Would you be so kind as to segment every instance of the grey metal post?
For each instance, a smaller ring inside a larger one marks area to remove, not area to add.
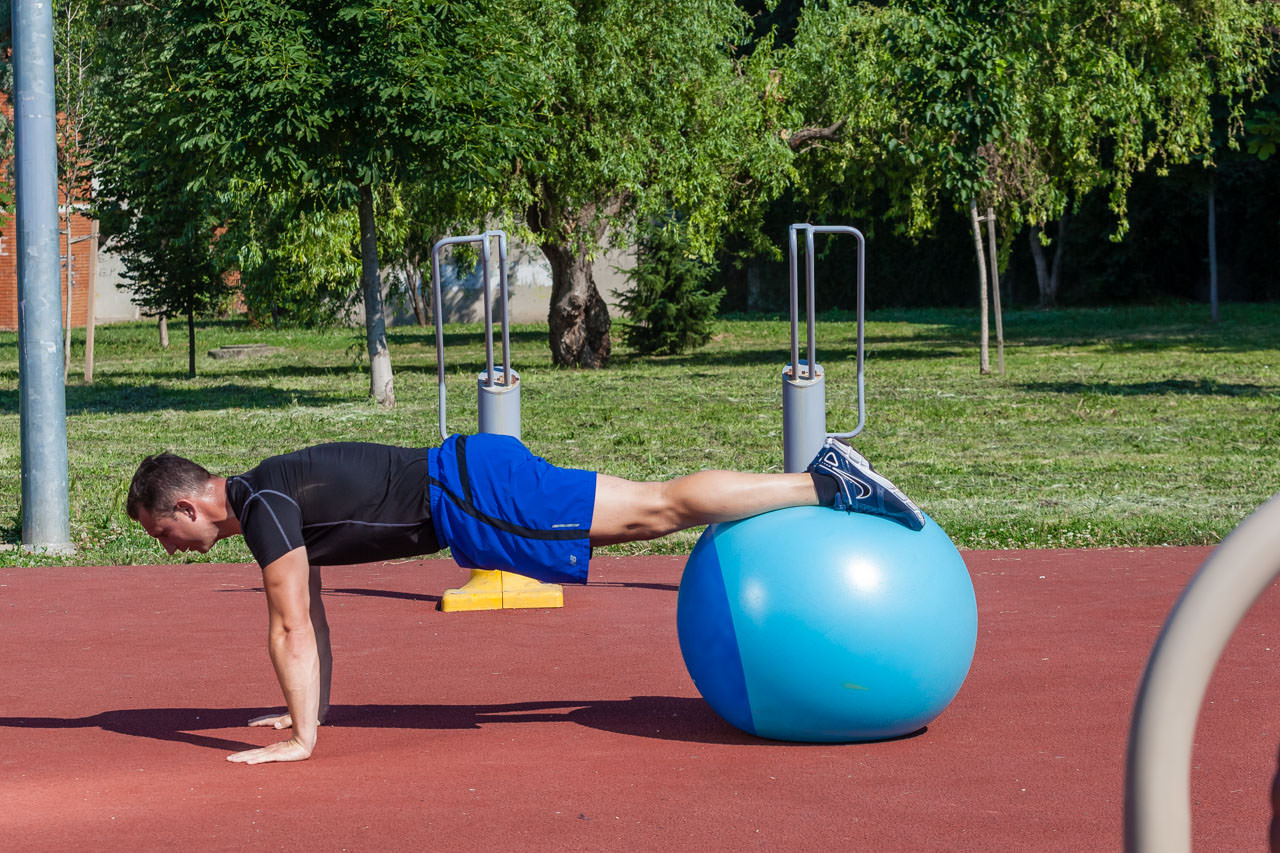
[[[508,299],[509,291],[506,264],[507,249],[506,234],[501,231],[488,231],[483,235],[485,322],[486,372],[478,378],[478,412],[480,432],[521,437],[521,420],[519,376],[511,369],[508,312]],[[503,350],[503,365],[495,370],[493,359],[492,314],[493,297],[487,262],[491,238],[497,238],[499,247],[499,277],[500,325]]]
[[[1139,691],[1132,722],[1127,759],[1125,810],[1125,848],[1130,853],[1188,853],[1191,849],[1190,780],[1193,741],[1198,717],[1213,669],[1235,629],[1257,598],[1280,576],[1280,495],[1276,495],[1238,526],[1209,557],[1186,588],[1166,622],[1150,658]]]
[[[446,237],[436,243],[432,251],[433,305],[436,329],[439,430],[442,441],[450,436],[446,424],[447,393],[445,380],[442,305],[442,291],[439,259],[441,250],[447,246],[476,243],[480,244],[485,326],[485,371],[478,376],[478,428],[480,432],[510,435],[519,438],[521,431],[519,374],[511,368],[508,311],[509,290],[506,267],[507,251],[507,236],[502,230],[490,230],[482,234]],[[491,277],[489,272],[491,243],[495,238],[499,243],[499,292],[503,356],[501,369],[495,366],[492,327],[493,323]]]
[[[791,340],[791,360],[783,372],[783,415],[784,471],[801,472],[816,454],[827,437],[851,438],[861,432],[865,423],[864,376],[865,276],[865,240],[858,230],[848,226],[816,226],[808,224],[793,224],[789,231]],[[858,244],[856,274],[857,300],[857,340],[856,355],[858,423],[851,432],[831,433],[826,432],[825,372],[816,359],[815,234],[846,234],[854,236]],[[805,232],[806,277],[806,358],[801,360],[799,341],[799,284],[797,254],[797,234],[801,231]]]
[[[65,391],[61,353],[60,289],[52,10],[48,2],[13,0],[12,11],[15,126],[15,173],[16,195],[22,515],[22,542],[25,547],[64,553],[71,551],[69,516]]]

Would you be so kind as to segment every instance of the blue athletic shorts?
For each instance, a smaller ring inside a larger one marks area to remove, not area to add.
[[[499,434],[452,435],[438,448],[430,451],[428,463],[430,510],[440,544],[450,547],[453,558],[462,567],[495,570],[506,570],[547,582],[586,583],[591,550],[588,538],[594,509],[596,473],[589,471],[556,467],[529,452],[517,439]]]

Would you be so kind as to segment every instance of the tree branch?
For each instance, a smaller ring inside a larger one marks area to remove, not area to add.
[[[807,127],[791,132],[784,131],[783,137],[793,151],[798,152],[806,151],[818,145],[824,141],[835,141],[839,139],[840,132],[846,123],[844,119],[826,127]]]

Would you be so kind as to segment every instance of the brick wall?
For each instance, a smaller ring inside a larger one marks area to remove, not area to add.
[[[0,215],[0,330],[15,330],[18,325],[18,304],[16,240],[17,231],[14,215]],[[73,268],[72,273],[72,325],[78,327],[86,326],[88,293],[94,285],[93,274],[96,265],[91,265],[89,259],[91,248],[97,241],[89,240],[73,241],[90,233],[91,221],[74,213],[71,218]],[[60,256],[64,259],[59,268],[61,304],[61,316],[66,324],[66,274],[67,236],[60,235]],[[0,111],[11,124],[15,118],[9,94],[0,95]],[[66,201],[59,187],[59,201]],[[65,227],[60,219],[59,228]]]
[[[0,217],[0,330],[15,330],[18,325],[18,295],[16,241],[16,224],[12,216]],[[95,241],[83,240],[72,243],[73,270],[72,321],[73,327],[83,327],[86,323],[86,315],[88,291],[92,284],[90,258],[91,247]],[[91,222],[87,218],[72,214],[72,240],[90,234]],[[66,277],[65,260],[59,271],[63,323],[66,316]],[[60,238],[60,252],[64,260],[66,255],[66,235]]]

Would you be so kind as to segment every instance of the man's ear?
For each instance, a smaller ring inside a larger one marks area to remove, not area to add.
[[[174,514],[184,516],[190,520],[195,520],[197,513],[196,508],[193,502],[187,499],[180,499],[175,503],[174,510]]]

